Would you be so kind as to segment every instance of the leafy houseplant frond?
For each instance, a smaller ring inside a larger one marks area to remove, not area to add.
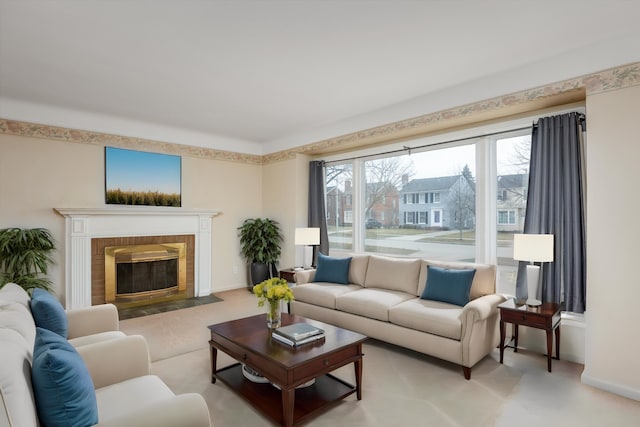
[[[0,229],[0,286],[11,281],[27,289],[38,288],[50,289],[51,281],[43,276],[47,274],[49,265],[53,263],[52,253],[55,249],[54,238],[48,230],[43,228],[25,229],[15,228]]]
[[[267,218],[246,219],[239,228],[240,233],[241,253],[248,262],[256,262],[268,264],[278,261],[281,254],[281,244],[283,238],[277,221]]]

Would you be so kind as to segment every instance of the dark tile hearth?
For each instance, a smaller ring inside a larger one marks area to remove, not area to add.
[[[212,294],[205,297],[196,297],[162,302],[150,305],[118,309],[120,320],[128,319],[166,312],[180,309],[192,307],[223,301],[222,299]]]

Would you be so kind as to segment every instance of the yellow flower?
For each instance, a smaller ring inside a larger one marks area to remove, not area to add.
[[[258,305],[263,306],[266,301],[275,302],[283,299],[288,302],[293,301],[294,296],[287,283],[286,280],[279,278],[270,278],[254,286],[253,292],[258,298]]]

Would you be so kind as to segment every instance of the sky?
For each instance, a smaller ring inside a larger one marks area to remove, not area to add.
[[[105,156],[106,180],[106,190],[119,189],[126,191],[156,191],[168,194],[180,193],[181,187],[181,157],[170,155],[129,150],[107,147]]]
[[[414,179],[448,176],[456,175],[467,165],[474,176],[476,176],[475,163],[475,145],[472,144],[417,153],[412,153],[409,159],[413,162],[414,168]],[[511,165],[514,161],[514,149],[516,144],[523,139],[529,141],[531,136],[527,135],[499,140],[497,148],[497,166],[499,175],[521,173],[521,167]]]

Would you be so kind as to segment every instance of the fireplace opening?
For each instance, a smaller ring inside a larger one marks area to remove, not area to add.
[[[162,244],[114,246],[105,247],[105,301],[117,304],[136,302],[154,302],[158,299],[167,299],[186,296],[186,243],[164,243]]]

